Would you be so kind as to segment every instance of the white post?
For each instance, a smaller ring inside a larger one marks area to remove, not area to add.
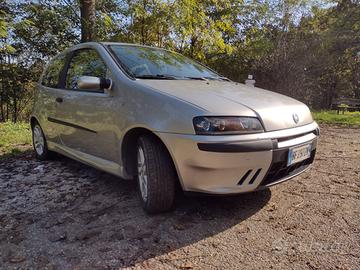
[[[246,80],[245,81],[245,85],[253,87],[255,87],[255,82],[257,82],[253,79],[253,75],[248,75],[248,79]]]

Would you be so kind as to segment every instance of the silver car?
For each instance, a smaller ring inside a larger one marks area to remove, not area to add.
[[[314,160],[319,129],[306,105],[289,97],[258,88],[231,81],[203,65],[174,52],[152,47],[118,43],[91,43],[79,44],[65,51],[50,61],[40,80],[31,119],[34,149],[38,159],[44,160],[54,151],[125,179],[137,179],[142,206],[147,212],[154,213],[168,210],[173,206],[176,187],[180,185],[183,191],[213,194],[233,194],[259,190],[285,181],[305,171]]]

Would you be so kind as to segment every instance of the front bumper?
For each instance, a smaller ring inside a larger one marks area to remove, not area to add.
[[[199,192],[213,194],[233,194],[253,191],[271,186],[289,179],[305,171],[314,160],[319,132],[318,125],[314,122],[308,125],[290,129],[254,134],[223,136],[211,136],[189,135],[166,133],[157,133],[167,147],[174,161],[182,187],[184,191]],[[311,144],[311,157],[301,162],[287,166],[288,148],[300,145]]]

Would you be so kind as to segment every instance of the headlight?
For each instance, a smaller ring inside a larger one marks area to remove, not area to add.
[[[252,133],[258,133],[264,131],[262,126],[260,122],[257,118],[251,117],[236,117],[228,116],[220,117],[204,116],[194,117],[193,122],[196,134],[203,135],[241,134]]]

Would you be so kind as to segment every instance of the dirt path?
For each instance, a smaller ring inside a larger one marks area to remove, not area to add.
[[[30,151],[16,158],[0,159],[0,269],[116,269],[123,268],[148,269],[360,269],[360,129],[348,129],[323,126],[315,164],[310,171],[288,182],[265,191],[228,198],[203,198],[187,197],[181,198],[175,211],[162,215],[148,216],[141,209],[137,197],[134,183],[125,181],[65,158],[47,162],[36,161]]]

